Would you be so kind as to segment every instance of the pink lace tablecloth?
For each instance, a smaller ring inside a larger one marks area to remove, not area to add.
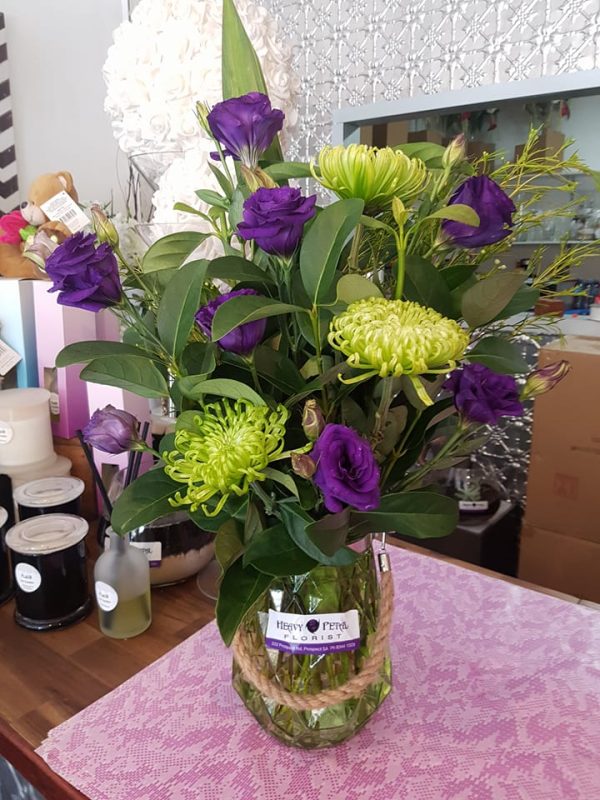
[[[306,752],[286,747],[263,733],[230,686],[230,657],[211,624],[145,670],[50,733],[38,752],[56,772],[94,800],[397,800],[598,800],[600,796],[600,613],[420,555],[392,548],[397,599],[393,637],[394,690],[377,714],[355,738],[332,750]]]

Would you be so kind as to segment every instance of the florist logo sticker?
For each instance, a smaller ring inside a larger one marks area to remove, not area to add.
[[[360,629],[358,611],[352,610],[342,613],[323,614],[309,616],[277,612],[270,610],[268,616],[265,644],[269,648],[290,653],[316,655],[355,650],[360,646]]]

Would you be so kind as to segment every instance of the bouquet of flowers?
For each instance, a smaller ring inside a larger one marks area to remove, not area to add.
[[[522,414],[524,400],[549,389],[568,369],[564,363],[530,376],[521,387],[514,377],[528,372],[515,339],[528,323],[518,313],[530,308],[541,294],[550,294],[593,245],[564,249],[550,266],[539,270],[540,257],[532,259],[530,276],[505,268],[498,256],[521,231],[539,224],[540,174],[561,177],[565,168],[587,169],[576,158],[540,157],[531,152],[535,131],[519,161],[490,170],[486,156],[475,167],[466,161],[461,136],[445,148],[427,142],[380,149],[355,144],[324,148],[310,164],[283,161],[277,139],[285,117],[266,97],[260,69],[231,3],[225,0],[224,100],[210,108],[198,104],[198,122],[215,143],[212,170],[222,191],[197,191],[211,209],[203,216],[211,232],[175,233],[153,244],[139,264],[125,263],[112,225],[96,213],[94,234],[75,234],[53,253],[46,266],[59,302],[95,311],[108,307],[119,313],[126,328],[122,342],[80,342],[64,349],[57,364],[85,363],[81,378],[122,387],[148,398],[170,397],[177,411],[174,431],[163,438],[155,467],[130,485],[115,504],[111,526],[122,535],[175,509],[185,509],[201,528],[215,531],[217,555],[222,571],[216,617],[223,640],[230,645],[239,627],[276,587],[300,609],[339,611],[346,580],[363,557],[356,543],[372,532],[396,531],[415,538],[447,535],[458,522],[455,502],[428,484],[431,474],[463,460],[502,416]],[[338,654],[316,659],[292,654],[288,688],[308,693],[343,682],[365,656],[376,619],[361,635],[360,649],[351,663]],[[333,202],[324,206],[288,181],[308,176],[333,194]],[[209,261],[193,255],[209,235],[221,241],[225,255]],[[327,664],[327,677],[311,678],[316,660]],[[301,576],[311,576],[310,605]],[[553,187],[570,188],[567,177]]]

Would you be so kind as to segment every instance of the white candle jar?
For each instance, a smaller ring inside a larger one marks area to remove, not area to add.
[[[26,388],[0,391],[0,472],[2,467],[16,467],[39,463],[54,458],[54,452],[51,428],[49,402],[50,394],[46,389]]]

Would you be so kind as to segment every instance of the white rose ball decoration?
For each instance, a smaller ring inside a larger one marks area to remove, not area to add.
[[[123,22],[114,33],[114,44],[110,47],[104,69],[107,92],[105,108],[112,120],[113,130],[121,149],[128,154],[161,150],[188,150],[203,138],[195,117],[195,102],[201,99],[211,105],[221,100],[221,50],[222,0],[141,0],[132,13],[131,22]],[[248,0],[236,0],[236,6],[261,63],[272,105],[284,111],[286,118],[283,141],[297,123],[296,102],[300,83],[292,69],[292,56],[289,47],[281,42],[282,38],[276,22],[266,9]],[[206,184],[208,169],[200,176],[203,181],[196,188]]]

